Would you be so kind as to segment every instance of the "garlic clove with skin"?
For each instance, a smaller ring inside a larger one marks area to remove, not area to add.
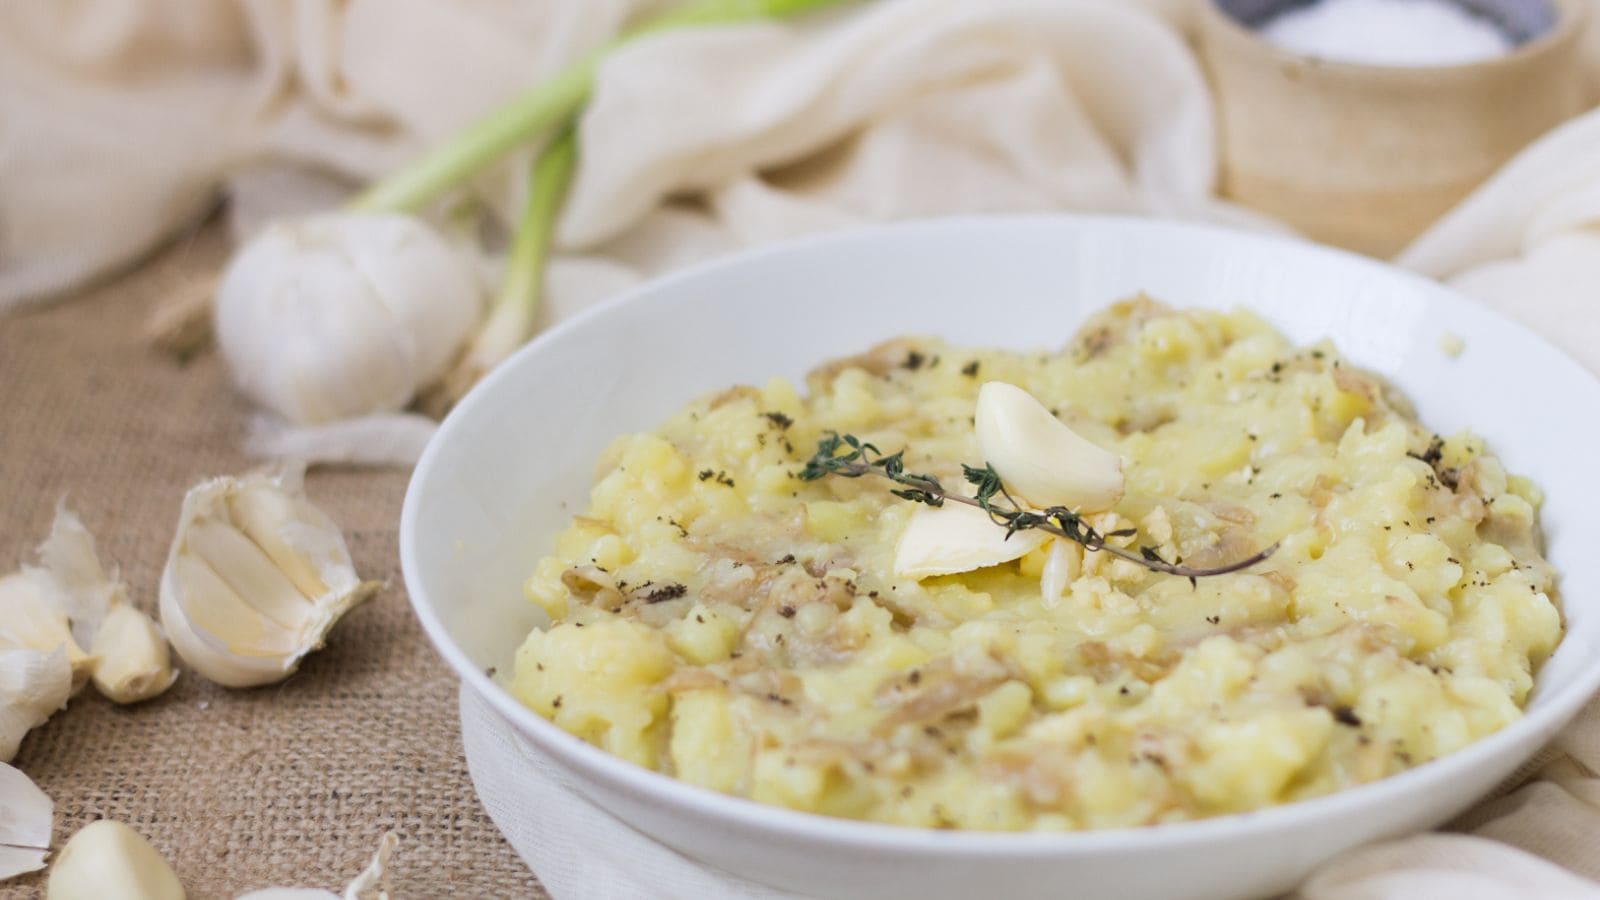
[[[297,425],[311,425],[401,409],[424,387],[442,375],[480,319],[486,298],[474,267],[455,246],[422,220],[399,214],[335,212],[270,224],[236,254],[223,276],[215,298],[214,323],[219,347],[237,386],[249,398]]]
[[[294,673],[303,657],[321,646],[329,629],[346,612],[372,595],[381,584],[360,580],[338,526],[304,496],[301,467],[289,466],[276,472],[210,479],[191,489],[185,497],[176,535],[161,580],[160,618],[178,654],[201,675],[227,687],[248,687],[276,682]]]
[[[1071,430],[1025,390],[1005,382],[991,381],[979,388],[974,423],[979,451],[1012,493],[1037,507],[1063,506],[1078,512],[1099,512],[1112,508],[1123,496],[1124,482],[1120,457],[1096,445]]]
[[[0,762],[0,881],[44,868],[52,831],[53,803],[23,772]]]
[[[51,866],[46,887],[46,900],[105,900],[109,898],[132,898],[136,900],[184,900],[185,892],[179,879],[159,852],[140,834],[121,822],[101,819],[84,826],[60,850]]]
[[[1035,530],[1019,531],[1008,536],[1004,527],[996,524],[984,510],[947,500],[940,507],[917,507],[897,543],[893,567],[896,575],[917,579],[962,572],[1009,562],[1025,555],[1050,538],[1047,533]]]
[[[92,535],[81,519],[62,503],[58,505],[50,534],[36,550],[50,583],[57,588],[56,603],[69,616],[74,640],[89,647],[88,666],[97,691],[114,702],[125,704],[149,699],[168,689],[178,675],[171,665],[166,640],[152,619],[128,600],[126,587],[114,573],[108,574],[100,562]]]
[[[0,762],[7,762],[14,758],[22,740],[28,731],[42,724],[53,714],[65,706],[74,691],[73,672],[65,650],[60,646],[49,651],[18,647],[0,649]]]
[[[45,653],[61,650],[70,669],[72,693],[76,693],[88,680],[93,668],[93,658],[75,641],[65,609],[71,602],[60,585],[45,569],[26,566],[19,571],[0,578],[0,649],[28,649]]]

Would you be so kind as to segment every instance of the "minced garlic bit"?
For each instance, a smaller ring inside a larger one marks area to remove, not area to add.
[[[1442,353],[1453,359],[1458,358],[1465,349],[1465,342],[1460,336],[1452,332],[1443,332],[1438,339],[1438,347]]]

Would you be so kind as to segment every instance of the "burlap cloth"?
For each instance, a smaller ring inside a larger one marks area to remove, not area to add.
[[[243,691],[220,688],[186,671],[165,695],[134,708],[120,708],[87,691],[27,737],[15,762],[56,802],[55,847],[93,818],[109,817],[129,822],[165,854],[195,898],[230,897],[247,889],[279,884],[339,888],[365,864],[383,833],[393,828],[402,840],[394,864],[396,886],[404,897],[547,897],[482,811],[467,776],[458,727],[457,681],[426,640],[406,602],[397,559],[397,526],[407,472],[322,470],[308,475],[308,491],[341,525],[362,576],[388,580],[389,587],[338,624],[326,647],[281,685]],[[154,301],[187,278],[212,272],[227,252],[218,228],[208,228],[181,238],[137,271],[75,300],[0,318],[0,498],[0,568],[9,571],[47,531],[56,500],[65,493],[98,539],[103,559],[119,564],[136,602],[153,613],[159,577],[185,488],[205,476],[246,470],[252,464],[239,449],[249,410],[230,389],[218,357],[205,353],[182,367],[146,348],[140,329]],[[0,885],[0,898],[43,896],[44,878],[38,874]]]

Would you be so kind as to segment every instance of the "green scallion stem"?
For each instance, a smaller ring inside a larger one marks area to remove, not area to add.
[[[618,47],[642,36],[681,27],[737,23],[793,16],[833,6],[846,0],[695,0],[647,21],[585,55],[544,82],[516,98],[410,164],[370,186],[349,204],[349,210],[368,212],[414,212],[481,171],[513,149],[572,117],[588,99],[600,61]]]

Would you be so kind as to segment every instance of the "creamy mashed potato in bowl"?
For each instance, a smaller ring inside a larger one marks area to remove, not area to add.
[[[926,223],[803,242],[676,275],[542,337],[484,383],[445,424],[414,476],[401,526],[405,578],[423,624],[465,681],[596,802],[677,849],[754,880],[825,897],[867,895],[889,878],[908,896],[1049,895],[1062,884],[1099,896],[1227,896],[1278,891],[1345,846],[1435,824],[1492,786],[1568,719],[1600,680],[1584,500],[1600,493],[1579,437],[1529,399],[1560,395],[1564,407],[1600,407],[1594,379],[1527,332],[1429,283],[1363,260],[1286,241],[1155,223],[1059,217]],[[970,420],[978,385],[990,380],[1020,385],[1127,464],[1125,497],[1085,521],[1129,550],[1193,566],[1218,565],[1276,543],[1274,555],[1244,571],[1189,581],[1071,545],[1053,537],[1012,558],[941,574],[897,570],[898,537],[925,511],[870,479],[792,478],[828,430],[851,432],[954,487],[961,463],[979,463]],[[1465,340],[1459,358],[1438,350],[1444,336]],[[808,371],[878,345],[852,363]]]

